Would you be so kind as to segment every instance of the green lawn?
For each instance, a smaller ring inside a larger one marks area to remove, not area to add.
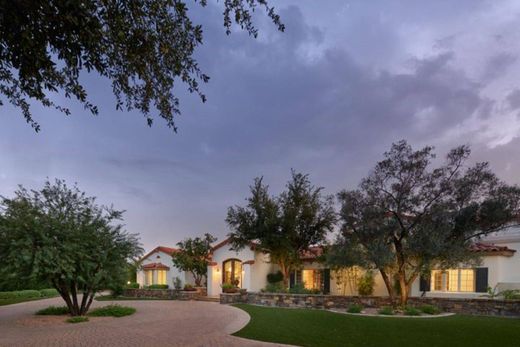
[[[39,300],[51,298],[57,296],[49,296],[47,297],[27,298],[14,298],[0,299],[0,306],[8,305],[13,304],[29,301]]]
[[[330,312],[322,310],[273,308],[255,306],[243,304],[234,305],[249,313],[251,320],[247,326],[233,335],[241,337],[258,340],[304,346],[376,346],[386,347],[397,346],[401,347],[412,346],[416,347],[455,346],[459,347],[494,346],[507,347],[520,346],[520,319],[466,316],[456,316],[427,319],[368,317],[354,316]]]

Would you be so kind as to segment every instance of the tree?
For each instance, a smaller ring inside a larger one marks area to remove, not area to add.
[[[470,252],[470,245],[480,237],[506,228],[512,224],[520,211],[520,187],[510,186],[499,180],[486,163],[478,163],[472,166],[466,165],[471,150],[466,146],[460,146],[450,151],[446,157],[445,163],[435,168],[431,168],[434,157],[433,148],[428,146],[415,152],[404,140],[392,145],[390,150],[384,154],[385,159],[377,163],[374,169],[361,183],[357,190],[343,191],[337,195],[341,205],[340,217],[342,224],[341,234],[336,245],[332,249],[334,261],[348,264],[357,263],[379,271],[392,298],[394,293],[393,277],[397,280],[397,288],[401,305],[406,304],[412,283],[422,274],[428,274],[433,267],[447,268],[477,261],[475,253]]]
[[[54,94],[61,92],[67,98],[75,98],[93,114],[98,114],[98,108],[88,100],[85,88],[80,81],[81,72],[94,72],[110,80],[116,100],[116,109],[136,109],[143,113],[149,125],[153,122],[152,108],[176,131],[174,116],[179,114],[179,100],[173,93],[174,85],[180,81],[185,83],[189,92],[198,94],[204,103],[206,96],[200,91],[199,82],[206,83],[210,78],[202,72],[193,56],[196,47],[202,44],[203,36],[202,27],[193,23],[188,14],[188,7],[185,0],[134,0],[122,1],[80,0],[65,1],[48,0],[24,1],[5,1],[0,1],[0,47],[0,93],[5,99],[0,101],[0,105],[6,100],[20,109],[26,121],[37,131],[41,128],[31,115],[29,101],[33,100],[69,115],[70,110],[54,101]],[[252,13],[258,5],[263,7],[278,29],[283,31],[284,27],[274,9],[267,4],[267,0],[225,0],[223,4],[224,25],[228,35],[234,22],[252,36],[257,37],[257,30],[252,23]],[[207,0],[195,0],[201,6],[207,6]]]
[[[189,272],[193,275],[196,286],[201,286],[207,275],[207,270],[210,252],[211,250],[211,244],[216,241],[216,238],[206,232],[203,238],[198,237],[194,238],[188,238],[178,243],[179,250],[172,255],[174,265],[178,268],[183,271]]]
[[[229,235],[233,248],[238,250],[254,242],[257,250],[270,254],[271,262],[277,264],[284,276],[284,285],[288,287],[289,274],[301,264],[300,257],[301,253],[308,250],[310,246],[324,242],[327,233],[333,230],[336,219],[332,196],[323,196],[322,192],[323,188],[311,185],[308,175],[303,174],[292,171],[292,179],[286,184],[286,190],[277,197],[269,196],[268,186],[263,184],[263,178],[256,178],[250,188],[251,196],[246,199],[247,203],[245,207],[237,206],[229,208],[226,221],[232,231]]]
[[[128,275],[127,261],[140,255],[142,251],[136,235],[126,233],[117,221],[121,220],[122,212],[103,206],[97,205],[94,197],[89,197],[75,186],[69,188],[63,180],[57,180],[52,184],[48,180],[40,191],[28,190],[20,186],[12,199],[2,198],[0,204],[1,208],[0,221],[0,254],[2,254],[2,266],[0,270],[0,280],[10,282],[14,277],[30,281],[47,281],[59,292],[68,307],[72,316],[83,315],[88,311],[96,292],[125,283]]]

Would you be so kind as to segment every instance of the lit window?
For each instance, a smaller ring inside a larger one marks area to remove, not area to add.
[[[431,280],[433,284],[433,289],[431,289],[435,291],[454,292],[475,292],[475,273],[474,269],[449,269],[447,270],[436,270],[432,271],[432,276]]]
[[[145,271],[146,280],[145,278],[146,285],[150,285],[153,284],[153,272],[152,270],[149,270]]]
[[[167,284],[166,274],[166,270],[158,270],[157,273],[157,284],[163,285]]]
[[[302,270],[301,275],[301,281],[306,289],[316,289],[320,290],[321,288],[322,276],[322,271],[320,270],[306,269],[307,270]]]

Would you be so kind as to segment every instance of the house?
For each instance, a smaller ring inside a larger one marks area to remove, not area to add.
[[[438,270],[433,270],[428,278],[418,278],[412,286],[411,296],[448,297],[478,297],[487,291],[487,287],[495,287],[499,290],[510,289],[520,289],[520,251],[520,228],[514,226],[502,232],[487,236],[473,245],[471,250],[480,254],[483,262],[477,268],[469,268],[462,265],[458,268]],[[238,252],[231,250],[229,238],[212,247],[211,260],[208,267],[208,295],[219,295],[222,283],[237,283],[239,287],[252,291],[259,291],[267,285],[267,275],[278,270],[278,266],[269,262],[269,255],[256,250],[254,242]],[[336,272],[329,269],[316,260],[322,253],[321,247],[313,247],[301,255],[302,265],[300,269],[292,273],[290,279],[290,286],[300,283],[307,289],[317,289],[326,294],[339,295],[358,295],[356,281],[365,270],[354,268]],[[374,290],[373,295],[380,296],[388,295],[386,287],[379,273],[374,271]]]
[[[152,285],[167,285],[172,289],[174,279],[178,277],[181,281],[181,285],[188,283],[193,284],[193,276],[189,273],[180,270],[173,264],[172,255],[179,250],[170,247],[158,246],[142,257],[139,261],[140,266],[137,273],[137,281],[141,287]]]

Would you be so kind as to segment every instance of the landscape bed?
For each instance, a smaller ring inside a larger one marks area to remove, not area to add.
[[[264,307],[244,304],[236,304],[235,306],[247,312],[252,317],[247,326],[233,335],[240,337],[263,341],[304,346],[400,346],[428,347],[435,346],[457,346],[461,347],[492,346],[510,347],[517,346],[520,339],[520,319],[468,316],[458,315],[433,319],[390,319],[379,317],[370,317],[341,314],[323,310]]]

